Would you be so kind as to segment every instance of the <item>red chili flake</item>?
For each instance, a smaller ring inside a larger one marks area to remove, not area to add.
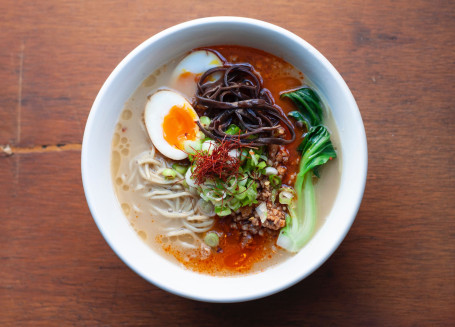
[[[232,138],[234,139],[224,139],[210,154],[206,151],[197,151],[194,157],[195,168],[192,174],[195,180],[195,183],[199,185],[204,183],[208,179],[218,178],[225,182],[229,177],[238,175],[238,172],[241,165],[241,161],[239,157],[233,157],[228,153],[233,150],[238,150],[246,145],[242,144],[239,139]]]

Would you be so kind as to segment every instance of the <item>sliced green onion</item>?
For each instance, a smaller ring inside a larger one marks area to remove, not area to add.
[[[264,169],[266,166],[267,165],[266,162],[262,161],[257,165],[258,169]]]
[[[233,191],[237,185],[237,177],[235,176],[230,176],[224,186],[226,190],[231,191]]]
[[[250,152],[253,165],[256,166],[258,165],[259,155],[252,153],[254,154],[251,154],[252,152],[251,150]]]
[[[295,195],[290,192],[286,191],[281,191],[279,194],[279,202],[282,204],[290,205]]]
[[[184,142],[184,151],[190,155],[192,155],[196,154],[196,152],[201,150],[202,142],[198,139],[193,141],[192,140],[188,140]]]
[[[209,126],[211,122],[210,118],[206,116],[203,116],[199,118],[200,122],[203,127],[207,127]]]
[[[229,208],[233,211],[237,211],[241,206],[241,205],[240,201],[235,198],[231,198],[231,199],[227,204]]]
[[[177,164],[174,164],[173,163],[172,168],[180,174],[183,175],[185,175],[186,172],[189,167],[187,166],[185,166]]]
[[[219,207],[215,207],[215,213],[219,216],[225,216],[230,215],[232,211],[231,210],[231,209],[227,207],[225,208]]]
[[[172,179],[176,177],[176,171],[172,169],[167,168],[165,169],[164,169],[161,173],[164,177],[168,179]]]
[[[241,175],[243,176],[238,177],[238,185],[243,186],[245,186],[247,184],[248,180],[248,176],[245,174]]]
[[[241,152],[240,157],[241,158],[239,158],[242,164],[243,164],[246,159],[248,158],[249,154],[248,150],[247,149],[243,149]]]
[[[255,200],[257,199],[251,200],[247,198],[243,199],[245,200],[241,200],[241,205],[242,207],[247,206],[254,204],[255,204],[259,201]]]
[[[218,246],[219,242],[219,236],[214,232],[207,232],[204,238],[204,243],[209,246],[211,247],[215,247]]]
[[[252,160],[249,156],[245,163],[242,167],[244,172],[248,172],[252,170],[254,167],[254,165]]]
[[[209,190],[204,192],[205,195],[215,206],[217,202],[221,203],[222,200],[226,197],[226,193],[224,192],[221,194],[219,194],[220,192],[216,190]]]
[[[242,199],[241,204],[242,202],[242,206],[249,205],[250,205],[257,202],[256,197],[257,199],[257,184],[252,180],[250,180],[246,186],[246,192],[245,190],[246,195],[244,199]]]
[[[269,175],[269,180],[271,184],[272,187],[276,187],[281,185],[281,178],[279,176],[275,175]]]
[[[247,195],[246,191],[246,187],[241,185],[239,185],[238,192],[234,195],[236,199],[241,200],[243,200]]]
[[[274,203],[276,199],[277,193],[278,193],[277,189],[272,189],[271,194],[271,202]]]
[[[231,135],[239,135],[240,129],[237,125],[233,124],[232,124],[226,129],[225,133]]]

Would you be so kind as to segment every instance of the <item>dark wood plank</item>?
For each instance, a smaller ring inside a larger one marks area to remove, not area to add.
[[[48,0],[34,3],[8,0],[0,2],[1,21],[0,46],[0,144],[23,149],[12,156],[0,156],[0,326],[32,325],[196,325],[201,326],[264,325],[429,326],[452,326],[455,322],[455,161],[455,115],[453,90],[455,65],[455,5],[449,1],[300,1],[231,2],[157,1],[62,1]],[[356,97],[366,127],[369,149],[369,170],[365,197],[353,228],[333,257],[310,277],[288,290],[268,298],[246,303],[228,305],[199,303],[169,294],[144,281],[123,264],[106,244],[92,220],[85,201],[80,178],[80,145],[86,118],[99,88],[118,62],[139,43],[162,29],[193,18],[220,15],[246,15],[271,22],[293,31],[319,49],[341,73]],[[63,143],[72,145],[60,148],[54,146]],[[41,145],[54,145],[50,150]]]

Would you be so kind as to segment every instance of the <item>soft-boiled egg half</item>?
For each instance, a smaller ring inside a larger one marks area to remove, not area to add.
[[[199,128],[196,123],[199,119],[197,114],[189,102],[182,96],[175,92],[167,90],[160,90],[149,97],[145,108],[144,117],[147,130],[153,144],[157,150],[167,157],[174,160],[182,160],[188,157],[187,153],[183,151],[185,141],[195,141],[198,137]]]
[[[190,53],[180,61],[180,62],[173,71],[171,79],[172,87],[180,91],[187,96],[190,97],[194,96],[197,87],[196,85],[203,73],[212,68],[222,66],[223,62],[222,60],[215,52],[207,50],[198,50]],[[212,74],[209,78],[214,81],[218,79],[222,74]]]

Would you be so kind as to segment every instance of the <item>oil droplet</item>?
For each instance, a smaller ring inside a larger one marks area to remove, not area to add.
[[[122,143],[125,144],[129,141],[128,140],[126,137],[122,137],[121,140]]]
[[[127,204],[126,203],[122,203],[121,206],[123,211],[126,216],[129,216],[129,214],[131,210],[130,206]]]
[[[117,175],[120,165],[121,161],[121,157],[119,152],[117,151],[113,151],[112,154],[111,163],[112,175],[115,176]]]
[[[145,87],[149,87],[153,86],[156,82],[156,77],[153,75],[151,75],[145,79],[143,83],[143,84]],[[158,76],[157,74],[156,76]]]
[[[131,119],[131,118],[133,114],[131,110],[127,109],[125,109],[122,113],[122,119],[127,120]]]
[[[138,235],[145,241],[147,239],[147,235],[144,231],[140,230],[142,231],[138,231]]]
[[[129,190],[129,186],[128,185],[124,185],[123,188],[124,191],[128,191]]]
[[[119,130],[121,130],[122,126],[120,123],[117,123],[116,125],[116,129]]]
[[[129,153],[129,149],[125,148],[121,150],[122,155],[127,156]]]
[[[117,146],[119,144],[120,136],[118,133],[114,133],[112,143],[113,147]]]
[[[116,181],[115,179],[117,185],[122,185],[123,182],[121,178],[119,176],[117,179],[116,177]]]

